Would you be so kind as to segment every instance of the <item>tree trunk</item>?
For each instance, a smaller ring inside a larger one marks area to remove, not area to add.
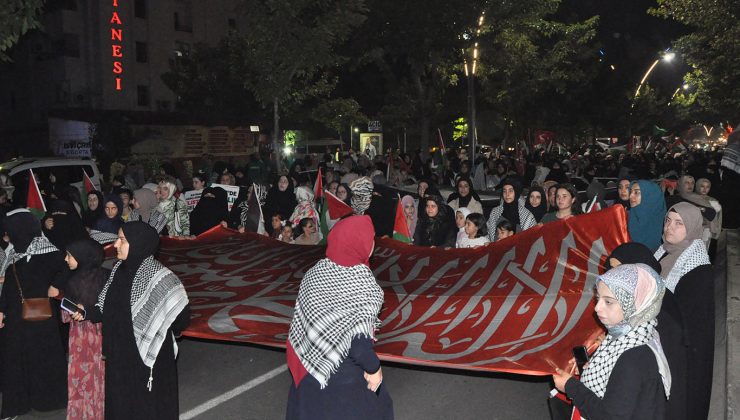
[[[273,99],[273,116],[274,120],[273,143],[273,150],[275,158],[276,169],[278,173],[281,173],[282,165],[282,161],[281,157],[282,151],[279,147],[279,138],[280,134],[279,119],[279,100],[276,96]]]
[[[420,118],[420,145],[422,156],[426,157],[429,156],[430,132],[431,120],[429,116],[424,112]]]

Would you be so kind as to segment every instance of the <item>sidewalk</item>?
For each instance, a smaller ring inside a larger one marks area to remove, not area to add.
[[[726,247],[726,264],[726,293],[722,302],[724,307],[721,313],[718,304],[717,321],[717,335],[720,342],[716,342],[726,357],[720,362],[722,370],[726,373],[722,378],[715,378],[713,389],[719,387],[724,391],[720,402],[726,402],[726,410],[717,417],[711,417],[714,413],[710,411],[710,418],[727,419],[736,418],[736,414],[740,417],[740,267],[740,230],[724,230],[723,235]]]

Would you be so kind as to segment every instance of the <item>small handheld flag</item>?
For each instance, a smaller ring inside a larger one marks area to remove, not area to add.
[[[26,205],[29,210],[40,219],[44,216],[47,210],[39,188],[34,175],[33,171],[29,168],[29,179],[27,199],[27,203]]]
[[[408,243],[412,243],[412,236],[409,230],[408,223],[407,225],[401,199],[399,194],[396,209],[395,219],[393,231],[393,239],[403,242]]]

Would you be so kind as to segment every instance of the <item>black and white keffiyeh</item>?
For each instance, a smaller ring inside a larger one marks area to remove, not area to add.
[[[289,334],[290,343],[304,367],[320,384],[323,389],[332,375],[347,356],[353,337],[360,336],[374,338],[374,331],[379,324],[378,315],[383,303],[383,293],[369,268],[362,264],[350,267],[341,266],[326,258],[321,260],[305,274],[301,283]]]
[[[16,252],[12,244],[12,242],[4,251],[0,250],[0,276],[4,275],[7,268],[12,264],[24,258],[28,261],[35,255],[40,255],[58,251],[60,250],[55,246],[44,236],[36,236],[30,243],[25,252]]]
[[[680,254],[669,273],[665,279],[665,287],[674,293],[676,287],[683,276],[698,266],[711,264],[705,245],[701,239],[696,239]],[[655,252],[654,257],[659,261],[664,257],[667,252],[662,244]]]
[[[150,255],[145,259],[137,270],[133,282],[130,299],[133,328],[136,343],[141,359],[146,366],[153,368],[157,356],[166,337],[167,331],[180,313],[188,303],[188,298],[184,287],[177,276]],[[113,268],[111,273],[99,296],[97,307],[103,312],[106,295],[118,269],[123,262],[119,260]],[[150,377],[150,388],[152,378]]]
[[[522,232],[535,226],[537,222],[533,215],[525,206],[526,201],[518,200],[517,204],[520,222],[520,228]],[[496,227],[502,216],[504,208],[503,203],[491,210],[487,224],[489,238],[492,242],[497,240],[497,231]]]
[[[167,221],[166,217],[162,213],[155,209],[152,209],[149,214],[149,219],[146,223],[153,227],[158,232],[156,233],[161,233],[163,229],[166,225]],[[138,209],[133,209],[129,215],[127,222],[143,221],[143,218]]]

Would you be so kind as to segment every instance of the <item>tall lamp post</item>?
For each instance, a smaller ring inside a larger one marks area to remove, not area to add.
[[[464,61],[464,69],[467,80],[468,88],[467,102],[468,108],[468,134],[470,151],[469,158],[474,167],[477,144],[477,125],[476,106],[475,83],[475,76],[480,55],[479,44],[476,40],[473,46],[469,63],[467,58]],[[482,25],[484,24],[485,11],[483,11],[480,16],[477,22],[477,28],[474,37],[480,35]]]

